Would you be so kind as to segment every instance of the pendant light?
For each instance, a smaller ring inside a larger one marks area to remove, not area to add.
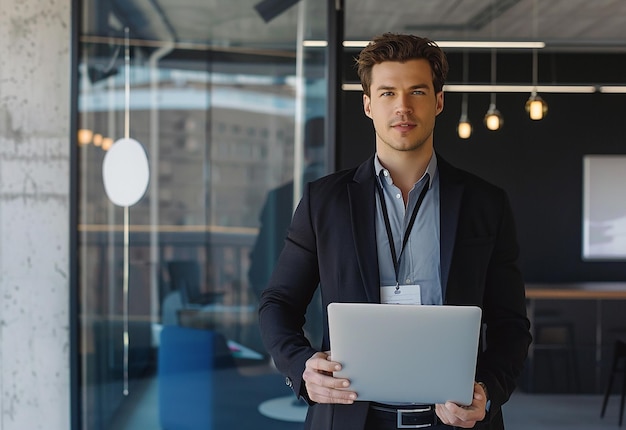
[[[473,130],[466,113],[467,107],[467,93],[463,93],[463,105],[462,112],[457,128],[458,136],[462,139],[468,139],[471,135]]]
[[[529,115],[531,120],[540,120],[544,118],[547,113],[548,109],[547,103],[539,96],[535,90],[531,94],[529,98],[526,103],[525,108]]]
[[[487,113],[485,114],[484,121],[485,124],[488,129],[494,131],[499,130],[503,125],[503,118],[496,106],[496,93],[492,91],[491,96],[490,104]],[[496,51],[497,50],[493,49],[491,55],[491,72],[492,86],[495,86],[496,78],[495,80],[496,72]]]
[[[94,135],[92,130],[87,128],[79,128],[77,134],[77,139],[78,143],[82,146],[87,145],[92,142],[93,135]],[[84,112],[83,116],[86,118],[88,114]]]
[[[484,118],[484,122],[486,126],[489,130],[496,131],[500,129],[503,125],[503,119],[501,114],[496,107],[495,102],[495,94],[492,94],[492,101],[486,114]]]
[[[472,127],[467,115],[468,101],[468,94],[465,92],[463,95],[461,112],[461,116],[458,124],[457,129],[458,136],[462,139],[467,139],[471,136],[472,132]],[[463,55],[463,78],[464,84],[467,84],[468,74],[468,54],[466,50]]]
[[[533,89],[530,96],[525,105],[525,110],[529,115],[531,120],[540,120],[544,118],[547,113],[548,109],[547,103],[537,94],[538,70],[538,54],[537,49],[533,49],[532,62],[532,77]],[[533,5],[533,36],[537,38],[537,2],[534,0]]]
[[[537,51],[533,49],[533,89],[530,96],[525,105],[525,110],[529,115],[531,120],[539,120],[543,119],[546,115],[548,110],[548,106],[546,102],[537,94]]]

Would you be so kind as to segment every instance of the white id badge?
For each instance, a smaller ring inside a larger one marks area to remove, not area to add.
[[[395,286],[381,286],[381,303],[386,304],[402,304],[421,305],[421,300],[420,285],[399,285],[399,289]]]

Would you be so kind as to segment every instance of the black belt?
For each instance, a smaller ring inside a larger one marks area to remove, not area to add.
[[[370,414],[377,419],[388,421],[392,420],[396,420],[396,428],[400,429],[409,428],[425,428],[437,425],[438,423],[434,405],[408,405],[401,408],[388,405],[383,405],[375,403],[370,403]]]

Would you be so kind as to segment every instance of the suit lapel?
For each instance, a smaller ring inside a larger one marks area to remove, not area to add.
[[[354,182],[348,184],[348,193],[351,221],[355,243],[356,254],[368,301],[380,303],[379,275],[376,243],[375,196],[375,179],[372,156],[367,161],[359,166],[354,174]]]
[[[461,199],[464,187],[457,175],[455,169],[437,153],[437,162],[439,174],[440,188],[440,232],[441,236],[440,253],[442,292],[444,304],[447,303],[446,295],[452,256],[454,247],[460,211]]]

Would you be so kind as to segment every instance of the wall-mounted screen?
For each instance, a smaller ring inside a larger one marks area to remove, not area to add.
[[[583,249],[582,255],[584,260],[626,260],[626,155],[585,155],[583,165],[584,170],[583,177],[584,184],[583,195]]]

